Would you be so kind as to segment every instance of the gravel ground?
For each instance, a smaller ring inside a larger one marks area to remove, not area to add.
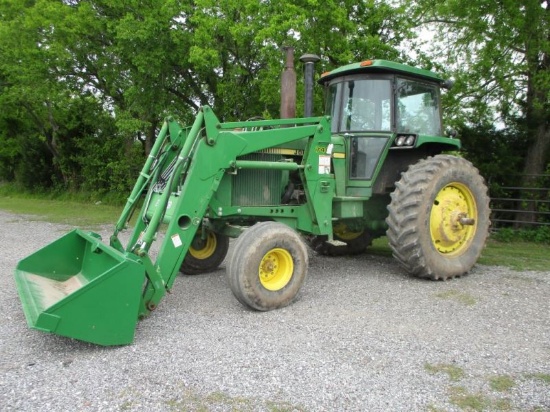
[[[348,258],[311,257],[308,277],[298,300],[286,309],[265,313],[252,312],[242,307],[232,295],[225,277],[225,264],[213,274],[178,278],[172,291],[150,317],[139,323],[133,345],[105,348],[28,329],[20,305],[12,274],[17,261],[65,233],[69,228],[0,212],[0,355],[0,409],[6,411],[434,411],[489,410],[550,411],[550,272],[517,272],[501,267],[476,266],[470,276],[446,282],[419,281],[405,276],[391,258],[366,255]],[[109,228],[100,230],[106,240]]]

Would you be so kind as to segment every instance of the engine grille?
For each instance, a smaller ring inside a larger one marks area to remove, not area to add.
[[[251,169],[242,169],[233,177],[232,194],[232,204],[244,206],[259,206],[280,205],[283,187],[283,173],[288,173],[279,170]],[[238,158],[241,160],[266,161],[278,161],[282,160],[282,156],[274,154],[259,153],[255,153]]]

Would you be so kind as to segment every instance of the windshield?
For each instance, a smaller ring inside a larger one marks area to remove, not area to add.
[[[332,117],[332,132],[391,131],[391,81],[387,79],[362,79],[360,80],[350,80],[332,84],[329,89],[329,95],[327,101],[326,113]]]
[[[440,98],[438,85],[431,84],[416,80],[400,78],[361,78],[356,76],[352,78],[348,77],[341,81],[337,81],[329,86],[327,103],[325,114],[332,116],[332,133],[375,132],[383,132],[392,131],[400,133],[411,133],[435,136],[442,136],[442,125],[440,111]],[[392,104],[392,84],[395,84],[395,97]]]

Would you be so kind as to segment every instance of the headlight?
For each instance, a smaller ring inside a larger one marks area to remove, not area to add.
[[[410,146],[412,146],[414,144],[415,140],[415,136],[414,135],[410,135],[406,137],[405,141],[405,145]]]
[[[404,136],[398,136],[395,141],[396,146],[403,146],[404,142],[405,144],[406,137]]]

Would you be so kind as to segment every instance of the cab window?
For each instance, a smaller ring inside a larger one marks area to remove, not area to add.
[[[396,102],[397,108],[396,112],[397,116],[397,132],[412,133],[437,136],[441,134],[441,127],[439,89],[435,86],[411,80],[403,79],[399,79],[397,83],[397,95]]]
[[[387,79],[359,79],[345,81],[332,84],[329,89],[329,95],[327,101],[326,113],[332,116],[332,132],[391,131],[391,81]]]

